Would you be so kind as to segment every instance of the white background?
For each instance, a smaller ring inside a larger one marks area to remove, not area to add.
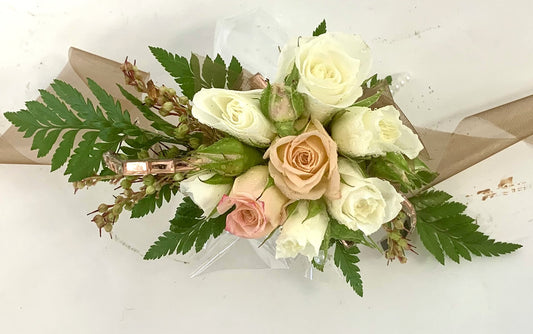
[[[533,237],[532,181],[533,148],[521,142],[438,186],[455,194],[458,200],[469,204],[469,213],[477,218],[482,230],[497,238],[526,246],[514,254],[497,258],[477,258],[471,263],[439,265],[415,239],[420,256],[411,256],[407,265],[390,264],[372,252],[362,253],[360,265],[365,285],[365,298],[358,298],[333,270],[310,282],[297,270],[232,270],[215,272],[193,279],[187,278],[193,267],[168,259],[146,262],[141,255],[106,237],[98,238],[94,225],[84,215],[111,196],[106,186],[72,195],[72,188],[61,173],[48,174],[48,167],[0,165],[0,331],[8,333],[127,333],[169,331],[185,333],[196,332],[314,333],[347,331],[369,333],[469,333],[532,332],[529,318],[533,303],[532,281]],[[409,73],[412,79],[395,97],[413,123],[451,131],[462,117],[532,94],[533,88],[533,22],[530,18],[533,6],[529,1],[297,1],[142,1],[53,1],[3,1],[0,5],[0,111],[15,111],[37,96],[37,90],[46,87],[65,65],[70,45],[119,61],[130,55],[160,83],[172,84],[146,47],[153,44],[186,56],[191,50],[201,54],[212,53],[216,19],[260,7],[270,12],[290,36],[310,33],[324,17],[330,30],[360,33],[374,51],[374,72],[385,74]],[[172,217],[177,203],[172,203],[156,214],[134,222],[123,217],[118,223],[123,228],[149,232],[151,224],[159,226]],[[496,189],[500,179],[512,176],[517,190],[509,193]],[[476,191],[492,188],[497,196],[483,201]],[[147,232],[147,240],[158,234]]]

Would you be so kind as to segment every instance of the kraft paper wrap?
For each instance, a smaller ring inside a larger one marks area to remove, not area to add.
[[[420,127],[414,127],[393,99],[387,84],[383,84],[365,91],[362,98],[369,97],[381,89],[383,93],[379,100],[371,107],[375,108],[393,104],[400,112],[400,117],[402,121],[417,133],[424,146],[424,150],[420,153],[420,157],[433,170],[440,174],[429,186],[434,185],[464,170],[522,140],[533,144],[533,95],[469,116],[460,121],[453,133],[444,132]]]
[[[453,133],[444,132],[413,126],[394,101],[388,87],[384,85],[366,91],[363,97],[373,95],[378,88],[384,92],[375,106],[394,105],[401,113],[402,121],[414,130],[419,136],[425,147],[420,157],[440,176],[431,184],[436,184],[481,161],[522,140],[533,143],[533,95],[506,104],[495,108],[466,117],[460,122]],[[121,102],[122,106],[130,112],[134,118],[138,118],[141,126],[146,125],[144,118],[139,113],[136,108],[123,98],[115,84],[123,84],[124,80],[119,63],[72,47],[69,51],[69,62],[57,78],[70,84],[80,91],[84,96],[92,98],[86,78],[91,78]],[[43,158],[37,158],[35,151],[31,151],[31,139],[25,139],[12,125],[0,138],[0,163],[13,164],[50,164],[51,155]],[[128,87],[130,92],[139,96],[139,93]]]
[[[129,111],[133,119],[138,119],[140,126],[148,126],[149,122],[143,117],[136,107],[123,97],[116,84],[120,84],[135,96],[140,97],[140,93],[133,88],[124,84],[124,78],[120,67],[120,63],[98,56],[76,48],[69,48],[69,60],[56,79],[64,81],[68,83],[78,90],[87,98],[96,101],[87,84],[87,78],[91,78],[110,94],[120,101],[123,108]],[[11,125],[0,137],[0,163],[9,164],[26,164],[45,165],[50,164],[52,153],[42,158],[37,158],[37,151],[31,151],[32,138],[23,138],[23,134],[17,131],[15,127]],[[149,77],[148,73],[143,73],[145,78]],[[55,151],[55,147],[52,147],[51,153]],[[51,91],[51,87],[47,90]]]

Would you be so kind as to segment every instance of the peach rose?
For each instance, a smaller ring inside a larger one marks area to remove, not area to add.
[[[282,224],[285,218],[285,211],[284,207],[288,200],[279,190],[276,186],[267,187],[269,175],[267,166],[254,166],[245,173],[236,178],[230,194],[223,196],[217,207],[219,213],[224,213],[234,206],[235,208],[226,218],[226,230],[234,235],[245,238],[260,238],[265,236],[272,232],[276,227]]]
[[[277,139],[265,153],[264,158],[270,158],[268,167],[270,174],[273,178],[276,185],[284,195],[293,200],[303,199],[314,200],[321,198],[324,194],[328,199],[336,199],[340,197],[340,177],[337,165],[337,146],[319,121],[312,119],[304,133],[297,136],[288,136]]]

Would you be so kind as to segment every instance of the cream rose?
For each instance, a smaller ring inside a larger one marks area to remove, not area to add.
[[[284,78],[296,67],[300,75],[297,90],[307,96],[306,105],[312,116],[322,122],[329,120],[337,110],[343,109],[353,104],[362,94],[361,84],[368,76],[371,64],[370,50],[360,36],[341,33],[326,33],[316,37],[300,37],[291,41],[282,49],[278,62],[279,71],[276,82],[283,82]]]
[[[272,185],[267,188],[269,176],[267,166],[254,166],[245,173],[235,179],[232,189],[229,195],[223,197],[217,207],[218,212],[222,214],[235,205],[235,209],[226,217],[226,230],[234,235],[245,238],[260,238],[265,236],[272,232],[274,228],[282,224],[286,216],[284,207],[288,200],[276,187]]]
[[[310,261],[313,257],[317,256],[329,222],[329,217],[326,211],[322,211],[307,220],[309,201],[299,201],[295,209],[287,219],[282,227],[281,233],[276,241],[276,258],[281,258],[294,257],[299,254],[306,256]]]
[[[209,126],[227,133],[252,146],[261,147],[268,147],[270,143],[275,136],[275,129],[268,119],[263,115],[260,109],[259,102],[262,90],[240,91],[234,91],[223,89],[212,88],[201,90],[194,95],[192,113],[200,122]]]
[[[401,152],[411,159],[417,157],[423,146],[418,137],[413,131],[402,123],[400,119],[400,112],[393,106],[387,106],[373,110],[363,107],[354,107],[348,108],[346,112],[332,122],[331,129],[332,137],[337,144],[340,152],[349,156],[356,157],[371,155],[383,155],[387,152]]]
[[[393,219],[398,214],[402,207],[403,197],[397,193],[393,186],[389,182],[376,178],[364,178],[358,169],[348,159],[340,158],[338,164],[342,181],[340,189],[341,193],[341,199],[327,201],[328,209],[332,217],[342,224],[353,230],[361,230],[367,235],[373,233],[379,229],[381,225]]]
[[[293,200],[305,199],[314,200],[318,199],[324,195],[329,198],[339,198],[340,177],[337,168],[337,148],[335,143],[317,120],[312,119],[305,132],[297,136],[287,136],[277,139],[265,153],[264,158],[269,158],[269,171],[276,185],[284,195]]]
[[[224,184],[214,185],[203,182],[216,174],[212,173],[204,173],[202,174],[193,176],[180,182],[180,192],[185,196],[189,196],[193,202],[203,210],[205,216],[208,216],[213,213],[217,205],[223,196],[229,192],[231,188],[231,184]]]

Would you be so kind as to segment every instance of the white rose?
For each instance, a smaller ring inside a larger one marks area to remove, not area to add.
[[[290,73],[295,65],[300,75],[297,90],[307,96],[306,105],[312,116],[322,122],[329,120],[337,110],[343,109],[353,104],[362,94],[361,84],[367,78],[371,64],[370,50],[360,36],[341,33],[326,33],[316,37],[300,37],[291,41],[282,49],[278,62],[278,76],[275,82],[283,82],[284,78]]]
[[[234,91],[223,89],[212,88],[208,89],[202,89],[194,95],[192,113],[200,122],[209,126],[227,133],[250,145],[260,147],[268,147],[270,143],[275,136],[275,129],[268,119],[261,113],[259,102],[262,90],[240,91]]]
[[[229,192],[232,186],[231,184],[219,184],[215,185],[202,182],[216,175],[213,173],[202,173],[204,174],[195,175],[180,182],[180,192],[185,196],[189,196],[194,203],[203,210],[204,216],[208,216],[213,212],[223,196]]]
[[[337,144],[339,152],[353,157],[357,157],[369,155],[383,155],[387,152],[401,152],[411,159],[416,158],[423,147],[417,135],[408,127],[403,124],[400,119],[400,112],[393,106],[387,106],[373,110],[363,107],[348,107],[346,112],[332,122],[331,129],[331,133],[332,137]]]
[[[309,201],[299,201],[296,208],[287,219],[283,225],[280,235],[276,242],[276,258],[281,258],[294,257],[299,254],[305,255],[309,260],[318,255],[321,244],[329,221],[329,217],[326,211],[322,211],[307,220]]]
[[[337,200],[327,201],[329,211],[332,217],[342,224],[353,230],[361,230],[367,235],[373,233],[379,229],[381,225],[393,219],[398,214],[402,207],[403,197],[397,193],[395,189],[389,182],[376,178],[364,178],[356,167],[346,159],[341,158],[338,163],[342,181],[341,186],[341,198]]]

